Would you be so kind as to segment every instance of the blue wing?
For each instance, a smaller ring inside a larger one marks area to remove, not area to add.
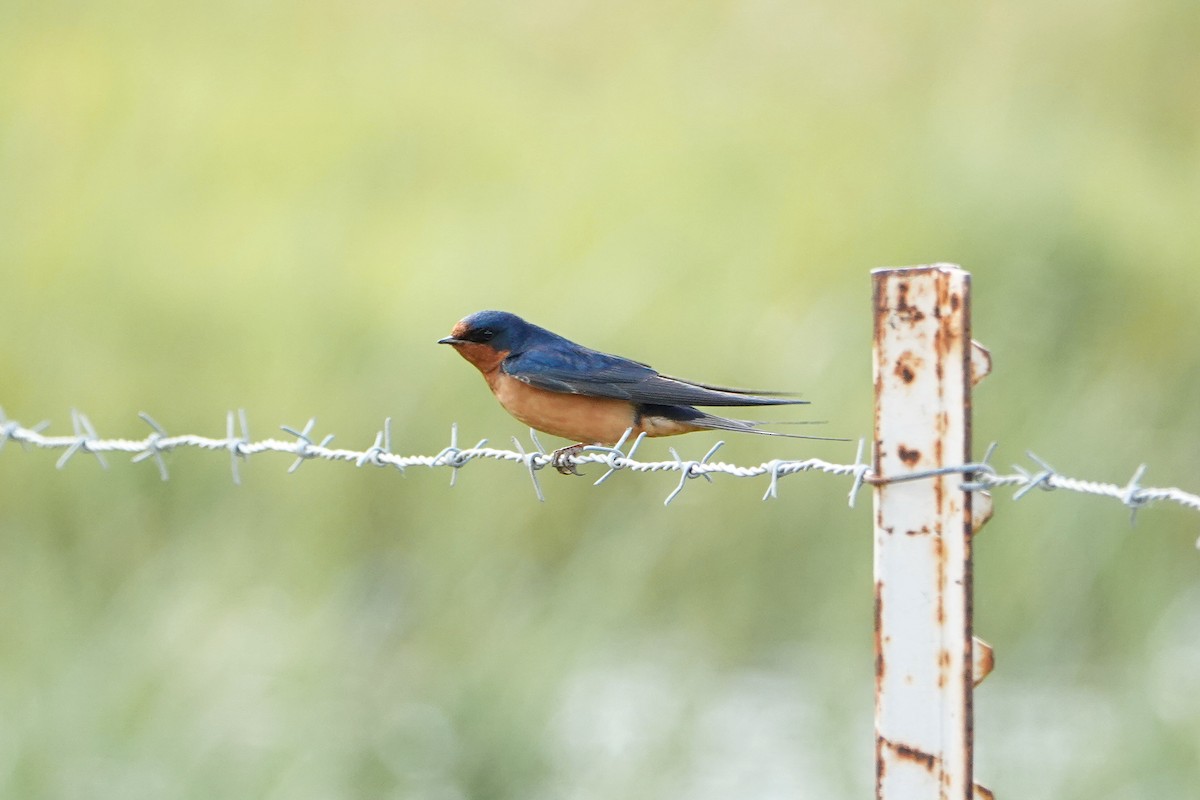
[[[636,404],[690,405],[710,406],[747,406],[801,404],[808,401],[780,397],[760,396],[769,393],[713,386],[665,376],[643,363],[603,353],[570,343],[570,346],[534,347],[504,359],[501,368],[508,375],[535,387],[554,392],[627,400]]]

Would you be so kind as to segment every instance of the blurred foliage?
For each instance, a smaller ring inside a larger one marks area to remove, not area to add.
[[[1001,465],[1032,449],[1068,474],[1121,482],[1144,460],[1149,484],[1198,488],[1200,413],[1200,225],[1200,20],[1190,2],[1022,3],[976,6],[750,2],[687,3],[9,2],[0,5],[0,402],[13,418],[67,430],[69,408],[85,409],[104,435],[140,435],[143,408],[174,432],[221,433],[226,409],[245,406],[257,435],[313,417],[348,446],[365,446],[389,414],[402,452],[437,452],[456,420],[465,438],[523,436],[464,362],[432,343],[464,314],[487,307],[510,309],[585,343],[702,380],[803,390],[830,435],[870,435],[869,268],[953,260],[975,273],[974,330],[997,364],[976,395],[977,444],[999,439]],[[675,477],[618,475],[601,487],[548,474],[541,506],[519,468],[472,464],[452,491],[443,476],[310,464],[291,476],[264,456],[232,487],[222,456],[178,452],[165,485],[150,464],[54,468],[51,453],[0,453],[0,575],[7,604],[0,631],[0,796],[18,798],[747,798],[868,796],[872,790],[870,511],[845,509],[846,481],[819,475],[789,479],[776,502],[759,503],[761,486],[719,479],[660,506]],[[1200,783],[1200,559],[1195,516],[1174,507],[1143,510],[1133,530],[1119,505],[1091,498],[1036,493],[1014,506],[1003,491],[977,547],[977,631],[997,648],[998,669],[977,694],[978,779],[1004,797],[1187,797]],[[721,456],[742,463],[812,455],[850,461],[854,445],[731,440]],[[712,436],[670,442],[698,457]]]

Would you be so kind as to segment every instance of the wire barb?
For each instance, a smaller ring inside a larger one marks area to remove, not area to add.
[[[138,416],[152,428],[152,432],[146,439],[146,447],[140,452],[135,454],[131,459],[132,463],[138,463],[149,458],[153,458],[159,470],[161,478],[164,482],[170,478],[162,453],[162,449],[160,445],[161,440],[166,437],[166,432],[147,412],[138,412]]]
[[[74,431],[74,437],[63,454],[56,463],[56,468],[60,470],[64,468],[67,462],[77,453],[82,451],[90,453],[96,457],[102,468],[107,469],[107,463],[97,448],[93,448],[91,444],[98,440],[98,435],[86,416],[77,410],[72,409],[72,420]]]
[[[625,469],[632,460],[637,450],[648,434],[644,431],[640,432],[633,443],[627,455],[622,452],[622,448],[632,433],[633,428],[629,427],[623,434],[616,444],[612,448],[594,445],[583,448],[585,452],[607,453],[608,455],[604,462],[609,468],[593,485],[597,486],[606,481],[612,474],[621,469]]]
[[[1039,488],[1045,491],[1052,491],[1055,487],[1050,481],[1056,474],[1055,469],[1030,451],[1026,451],[1026,456],[1042,467],[1041,471],[1032,474],[1018,465],[1014,465],[1014,469],[1025,479],[1025,484],[1013,494],[1013,501],[1019,500],[1035,488]]]
[[[668,506],[680,493],[688,480],[701,477],[711,483],[712,479],[708,471],[702,469],[719,448],[724,445],[724,441],[720,440],[698,461],[683,461],[674,447],[668,448],[678,464],[681,475],[679,483],[664,501],[664,506]]]
[[[14,420],[8,420],[5,415],[2,407],[0,407],[0,450],[3,450],[4,446],[9,440],[14,438],[14,434],[21,429],[21,424]]]
[[[1147,468],[1147,464],[1141,464],[1137,469],[1126,486],[1121,500],[1130,510],[1130,522],[1131,526],[1135,525],[1137,511],[1148,502],[1146,498],[1142,496],[1139,482]]]
[[[853,469],[854,481],[850,490],[848,504],[852,510],[855,506],[857,495],[871,470],[869,465],[863,459],[863,453],[865,445],[865,439],[860,438],[858,444]]]
[[[386,417],[382,429],[377,432],[373,444],[367,450],[358,455],[355,461],[356,466],[360,468],[367,464],[381,467],[391,465],[404,474],[405,465],[399,462],[391,449],[391,417]],[[321,448],[334,437],[330,435],[322,443]]]
[[[237,415],[240,422],[242,435],[238,437],[234,437],[234,411],[227,412],[226,438],[226,449],[230,452],[233,481],[236,486],[241,484],[238,462],[239,456],[244,460],[249,456],[244,447],[249,444],[249,437],[247,417],[244,409],[239,409]]]
[[[536,472],[541,469],[548,463],[548,459],[544,453],[534,431],[530,429],[531,437],[536,447],[535,451],[527,453],[517,437],[513,435],[512,440],[526,466],[537,497],[539,502],[544,502],[545,498],[538,479]]]
[[[335,435],[330,434],[323,438],[319,445],[314,445],[310,437],[312,431],[316,423],[316,418],[310,418],[302,430],[298,431],[288,426],[281,426],[281,430],[297,438],[295,454],[297,458],[288,469],[288,474],[294,473],[303,462],[316,456],[314,449],[319,448],[326,448]],[[365,458],[374,454],[375,447],[363,454]],[[375,448],[380,444],[377,436]]]

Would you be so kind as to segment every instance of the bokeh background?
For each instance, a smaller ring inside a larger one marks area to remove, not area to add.
[[[363,448],[391,415],[398,452],[436,454],[456,421],[465,440],[528,435],[495,405],[475,371],[435,341],[462,315],[487,306],[512,310],[571,337],[699,380],[802,390],[826,435],[870,436],[870,268],[952,260],[974,272],[976,337],[991,347],[996,369],[975,395],[978,446],[997,439],[1003,468],[1034,451],[1068,474],[1122,483],[1144,461],[1147,484],[1200,489],[1200,49],[1200,19],[1189,1],[965,5],[805,2],[54,2],[8,1],[0,6],[0,399],[8,417],[69,433],[71,408],[87,412],[103,436],[143,436],[142,409],[173,432],[223,435],[226,410],[245,407],[256,439],[313,417],[340,445]],[[0,455],[0,796],[15,798],[573,798],[828,798],[872,794],[871,511],[846,509],[847,480],[814,475],[786,480],[777,501],[760,503],[761,481],[696,482],[664,510],[675,477],[620,474],[600,487],[544,472],[542,505],[519,466],[473,463],[450,489],[446,472],[373,470],[261,456],[233,486],[224,454],[176,452],[166,484],[151,464],[70,462],[10,445]],[[996,517],[977,541],[977,632],[997,649],[998,668],[977,693],[977,778],[1003,798],[1188,797],[1200,783],[1200,516],[1172,506],[1143,510],[1136,523],[1113,501],[1038,492],[1015,504],[999,491]],[[855,445],[754,439],[730,440],[721,457],[740,463],[810,455],[850,462]],[[668,442],[697,458],[715,435]]]

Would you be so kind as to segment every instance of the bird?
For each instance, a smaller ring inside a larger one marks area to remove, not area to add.
[[[591,349],[505,311],[483,310],[461,319],[439,343],[449,345],[480,371],[500,405],[517,420],[537,430],[577,442],[554,452],[551,463],[561,472],[578,474],[564,458],[588,445],[611,446],[629,434],[659,437],[708,430],[815,439],[824,438],[762,430],[759,422],[722,417],[699,410],[696,406],[713,407],[800,405],[808,402],[782,393],[722,387],[663,375],[645,363]]]

